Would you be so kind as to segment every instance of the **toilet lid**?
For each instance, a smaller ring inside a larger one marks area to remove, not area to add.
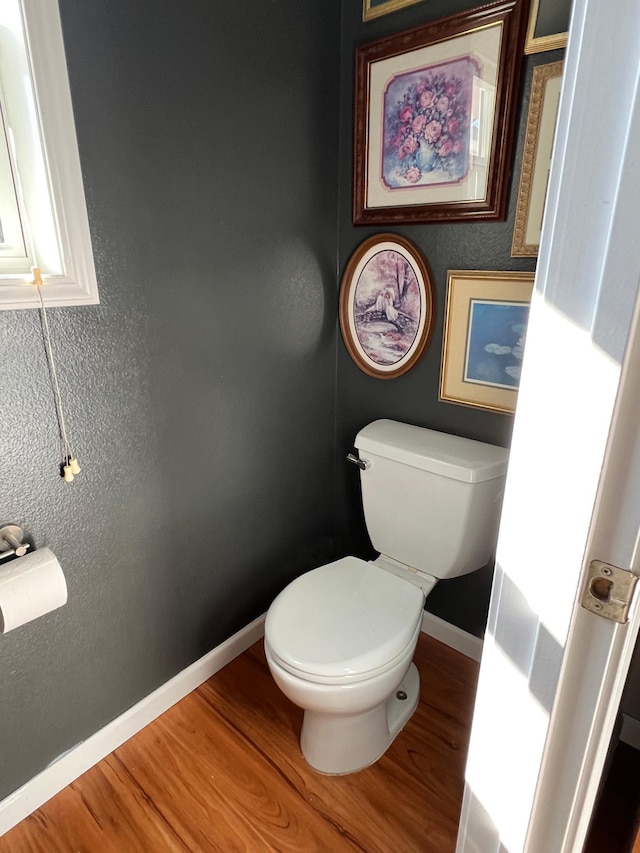
[[[420,589],[404,580],[356,557],[347,557],[306,573],[291,583],[275,600],[268,611],[265,627],[265,638],[271,651],[285,666],[312,675],[335,678],[369,673],[386,665],[405,650],[414,637],[424,604],[424,596]]]

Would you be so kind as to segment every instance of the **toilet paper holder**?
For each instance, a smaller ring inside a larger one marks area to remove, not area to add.
[[[30,543],[23,543],[24,532],[18,525],[8,524],[0,527],[0,560],[13,555],[20,557],[25,555],[27,551],[30,547]]]

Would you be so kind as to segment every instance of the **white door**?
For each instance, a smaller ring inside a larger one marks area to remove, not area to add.
[[[582,571],[594,558],[640,574],[640,331],[636,308],[640,275],[640,4],[635,0],[575,0],[543,233],[528,333],[497,554],[497,563],[472,731],[457,853],[579,853],[583,843],[640,620],[636,605],[626,626],[609,622],[579,606]]]

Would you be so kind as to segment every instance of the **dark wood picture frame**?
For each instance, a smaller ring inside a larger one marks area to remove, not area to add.
[[[371,237],[362,242],[349,259],[342,278],[339,306],[340,327],[347,351],[360,369],[369,376],[382,379],[395,378],[405,373],[415,365],[427,347],[434,326],[434,290],[427,261],[417,247],[405,238],[395,234],[383,233]]]
[[[355,225],[504,219],[520,71],[526,27],[525,0],[502,0],[363,45],[356,50],[355,91],[353,221]],[[416,159],[424,150],[431,161],[426,167],[404,168],[411,158]],[[396,96],[404,90],[403,99]]]

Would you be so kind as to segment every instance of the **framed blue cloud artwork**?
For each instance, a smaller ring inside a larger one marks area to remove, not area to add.
[[[518,388],[521,368],[529,309],[529,303],[506,302],[495,300],[481,300],[473,299],[470,304],[469,333],[465,361],[464,382],[473,382],[500,388]]]
[[[514,412],[523,359],[533,278],[533,273],[484,272],[472,271],[450,271],[448,275],[446,312],[440,387],[440,400],[507,413]]]

